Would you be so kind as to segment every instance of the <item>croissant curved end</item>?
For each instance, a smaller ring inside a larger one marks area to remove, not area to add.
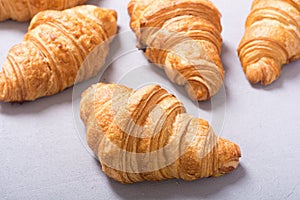
[[[5,94],[6,90],[5,92],[6,87],[6,83],[3,73],[4,72],[0,72],[0,101],[4,101],[5,99]]]
[[[219,172],[219,176],[230,173],[231,172],[237,168],[239,164],[239,158],[236,158],[236,160],[229,161],[222,166],[219,170],[220,170]]]
[[[190,98],[194,101],[204,101],[209,99],[210,98],[210,94],[208,88],[203,84],[198,82],[194,82],[193,87],[192,84],[188,83],[185,86],[185,88]]]
[[[220,148],[219,157],[219,165],[218,172],[216,176],[219,176],[230,173],[231,172],[237,168],[239,164],[239,159],[241,156],[241,151],[239,146],[224,139],[222,139],[223,141],[222,143],[225,148]]]
[[[262,85],[268,85],[275,81],[279,76],[280,75],[281,65],[279,65],[274,59],[265,57],[252,64],[247,65],[244,69],[245,69],[245,72],[248,79],[252,84],[255,84],[261,82]]]

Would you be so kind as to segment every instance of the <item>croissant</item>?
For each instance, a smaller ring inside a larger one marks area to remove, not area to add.
[[[130,25],[132,29],[136,34],[138,41],[138,47],[143,50],[145,55],[149,61],[163,68],[171,81],[180,85],[184,85],[189,96],[194,100],[206,100],[217,93],[223,83],[224,73],[220,57],[222,41],[221,34],[222,28],[220,22],[220,13],[212,3],[208,0],[167,0],[163,1],[157,0],[131,0],[128,6],[128,11],[131,17]]]
[[[0,0],[0,21],[5,21],[3,20],[11,19],[19,21],[26,21],[30,19],[36,14],[41,11],[48,10],[64,10],[64,9],[73,7],[77,5],[85,3],[88,0]]]
[[[245,73],[250,82],[254,84],[259,82],[263,85],[267,85],[270,84],[278,78],[280,74],[282,65],[286,64],[299,58],[300,56],[300,0],[254,0],[251,11],[247,19],[245,27],[247,28],[238,48],[238,53]]]
[[[31,101],[41,97],[55,94],[71,86],[75,83],[89,78],[97,74],[103,65],[109,49],[108,44],[109,38],[115,34],[117,29],[116,21],[117,17],[116,11],[99,8],[95,6],[87,5],[73,8],[63,11],[43,11],[36,15],[32,20],[28,32],[21,43],[12,47],[8,54],[0,73],[0,101],[13,102]]]
[[[227,140],[217,137],[208,123],[204,120],[195,118],[187,114],[181,102],[176,97],[157,85],[151,85],[135,91],[124,86],[113,84],[98,83],[87,89],[82,95],[82,99],[80,105],[80,112],[81,118],[86,126],[87,132],[87,143],[100,160],[104,173],[115,180],[124,183],[131,183],[145,181],[157,181],[166,179],[177,178],[188,180],[194,180],[200,178],[213,176],[216,177],[230,172],[238,166],[240,155],[241,157],[240,149],[237,145]]]

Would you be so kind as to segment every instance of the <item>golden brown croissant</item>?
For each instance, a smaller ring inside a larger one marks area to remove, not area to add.
[[[0,21],[5,21],[3,20],[11,19],[19,21],[25,21],[29,20],[36,14],[41,11],[48,10],[62,10],[73,7],[77,5],[85,3],[88,0],[0,0]]]
[[[180,85],[184,85],[190,97],[195,100],[206,100],[217,93],[223,83],[224,73],[220,58],[222,39],[220,34],[222,30],[220,22],[220,13],[209,0],[131,0],[128,6],[128,11],[131,17],[131,27],[136,34],[139,42],[138,47],[144,50],[146,57],[152,62],[163,68],[171,81]]]
[[[88,144],[100,161],[102,165],[102,170],[110,177],[122,183],[131,183],[145,181],[157,181],[165,179],[176,178],[187,180],[194,180],[200,178],[214,176],[219,176],[230,172],[235,169],[238,165],[241,154],[238,146],[230,141],[217,137],[208,123],[204,120],[195,118],[187,114],[181,102],[178,101],[176,97],[157,85],[150,85],[136,91],[120,85],[99,83],[91,86],[82,94],[82,98],[80,106],[80,113],[87,130],[87,140]]]
[[[23,42],[13,47],[10,51],[0,73],[0,100],[8,102],[17,102],[34,100],[40,97],[52,95],[57,93],[71,86],[75,83],[91,77],[97,74],[103,65],[108,51],[108,44],[109,38],[115,34],[117,29],[116,20],[116,12],[112,10],[102,9],[95,6],[88,5],[77,7],[63,11],[43,11],[36,15],[32,20],[29,28],[29,32],[25,35]]]
[[[247,19],[245,33],[239,46],[238,52],[245,74],[251,83],[256,83],[260,82],[264,85],[270,84],[278,78],[280,74],[282,65],[286,64],[299,58],[300,56],[300,0],[254,0],[251,11]]]

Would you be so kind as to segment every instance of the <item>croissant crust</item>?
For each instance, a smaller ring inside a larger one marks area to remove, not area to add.
[[[195,118],[187,114],[181,102],[178,101],[176,97],[157,85],[150,85],[136,91],[120,85],[100,83],[92,86],[83,93],[80,108],[81,117],[86,127],[88,144],[100,161],[102,166],[102,170],[110,177],[122,183],[131,183],[145,181],[157,181],[165,179],[178,178],[186,180],[194,180],[200,178],[212,176],[219,176],[230,172],[237,167],[241,155],[239,147],[235,144],[227,140],[217,137],[208,123],[204,120]]]
[[[0,21],[4,21],[8,19],[11,19],[19,21],[25,21],[29,20],[36,14],[41,11],[48,10],[62,10],[76,6],[84,3],[88,0],[0,0]]]
[[[282,65],[287,64],[292,61],[297,60],[300,56],[300,0],[254,0],[251,11],[247,19],[245,27],[246,27],[245,33],[239,45],[238,52],[245,74],[251,83],[260,83],[264,85],[270,84],[278,78],[281,71]]]
[[[217,93],[223,83],[224,73],[220,58],[222,41],[221,34],[220,13],[212,3],[208,0],[167,0],[163,1],[155,0],[131,0],[128,6],[128,11],[131,17],[130,25],[136,34],[138,41],[138,47],[144,51],[146,57],[152,62],[163,68],[171,81],[180,85],[184,85],[190,97],[195,100],[206,100]]]
[[[89,78],[95,75],[102,67],[109,49],[108,44],[109,40],[116,32],[117,28],[116,21],[117,17],[116,12],[112,10],[102,9],[95,6],[88,5],[77,7],[63,11],[43,11],[36,15],[32,20],[28,32],[21,43],[12,47],[8,54],[0,73],[0,101],[13,102],[31,101],[41,97],[55,94],[71,86],[75,83]]]

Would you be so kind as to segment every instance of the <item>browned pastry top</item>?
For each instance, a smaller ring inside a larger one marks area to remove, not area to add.
[[[238,52],[242,65],[246,75],[250,82],[254,84],[259,82],[264,85],[270,84],[278,78],[280,74],[282,65],[286,64],[299,58],[300,54],[300,0],[254,0],[251,11],[247,19],[245,27],[246,28],[245,33],[239,45]]]
[[[176,97],[157,85],[150,85],[136,91],[121,85],[100,83],[92,86],[83,93],[80,108],[81,117],[87,128],[87,141],[90,147],[97,156],[101,162],[103,171],[109,176],[120,182],[127,183],[138,182],[148,180],[161,180],[171,178],[181,178],[187,180],[193,180],[199,178],[213,176],[219,176],[230,172],[237,167],[241,155],[239,147],[235,144],[226,140],[216,136],[207,121],[195,118],[187,114],[182,104]]]
[[[171,81],[180,85],[184,85],[190,97],[195,100],[206,100],[217,93],[223,83],[224,73],[220,58],[222,40],[221,35],[222,28],[220,22],[221,15],[214,5],[208,0],[167,0],[163,1],[155,0],[131,0],[128,6],[128,11],[131,17],[130,25],[136,34],[138,41],[138,47],[144,51],[147,58],[156,65],[163,68]]]
[[[88,0],[0,0],[0,22],[9,19],[11,19],[19,21],[26,21],[30,19],[39,12],[41,11],[48,10],[62,10],[76,6],[84,3]]]
[[[0,100],[9,102],[14,101],[30,101],[41,97],[55,94],[83,80],[90,78],[98,73],[104,63],[109,48],[108,43],[117,30],[117,15],[115,11],[101,8],[90,5],[85,5],[62,11],[58,11],[50,10],[41,12],[34,17],[30,23],[29,30],[20,44],[14,46],[10,51],[0,73]]]

